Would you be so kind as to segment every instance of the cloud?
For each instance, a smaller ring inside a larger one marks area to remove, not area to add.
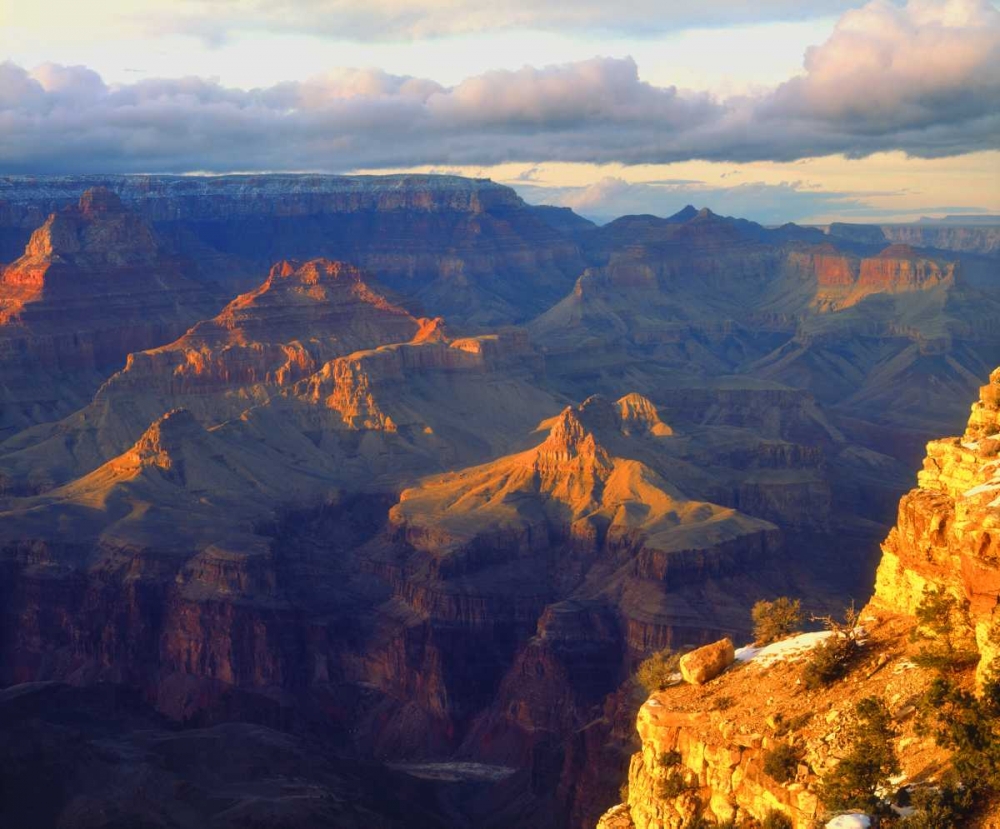
[[[112,87],[86,67],[42,66],[30,72],[11,63],[0,64],[0,171],[47,172],[294,170],[344,171],[359,168],[428,165],[488,165],[503,162],[667,163],[695,159],[740,162],[763,160],[784,161],[837,153],[858,157],[890,149],[933,158],[995,148],[1000,130],[1000,14],[987,0],[912,0],[903,7],[877,0],[844,16],[827,42],[808,51],[802,74],[764,94],[726,99],[643,82],[632,59],[597,58],[572,64],[485,73],[451,87],[375,69],[340,69],[317,78],[249,90],[230,88],[204,78],[150,79]]]
[[[871,203],[872,198],[902,196],[908,191],[839,191],[823,190],[810,183],[795,181],[776,184],[753,182],[730,186],[718,186],[691,180],[628,182],[618,177],[606,177],[589,185],[560,187],[508,181],[528,203],[565,206],[601,225],[623,215],[644,215],[670,216],[689,204],[699,207],[707,206],[717,213],[747,218],[766,225],[777,225],[789,222],[827,222],[832,216],[841,219],[863,221],[935,214],[980,214],[988,212],[981,208],[956,205],[908,207],[879,207]]]
[[[607,177],[588,186],[576,187],[545,187],[511,182],[521,196],[531,203],[544,203],[570,207],[580,214],[601,224],[623,215],[649,214],[668,217],[690,203],[698,207],[707,206],[717,213],[749,218],[764,224],[776,224],[832,215],[845,216],[873,216],[879,212],[868,204],[867,199],[874,195],[887,195],[882,193],[816,191],[797,182],[787,182],[779,184],[750,183],[727,187],[711,186],[701,182],[688,182],[667,185],[648,182],[630,183],[616,177]]]
[[[676,0],[667,4],[659,0],[632,0],[623,4],[610,4],[602,0],[493,0],[372,0],[362,3],[352,0],[198,0],[185,0],[167,5],[146,7],[141,15],[130,15],[137,23],[155,32],[174,31],[198,36],[215,43],[239,33],[256,30],[321,35],[344,40],[371,41],[403,40],[509,30],[525,30],[646,36],[693,27],[728,26],[771,21],[801,20],[839,14],[857,3],[847,0],[759,0],[752,4],[739,0]]]

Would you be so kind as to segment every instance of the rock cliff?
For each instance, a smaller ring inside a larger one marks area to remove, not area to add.
[[[106,189],[88,189],[76,204],[52,214],[32,235],[22,257],[0,271],[0,364],[5,378],[3,407],[0,413],[0,432],[67,413],[67,405],[91,395],[104,377],[121,367],[128,354],[168,342],[219,307],[215,296],[193,277],[193,263],[168,252],[146,222],[123,207],[118,197]]]
[[[265,175],[210,177],[147,176],[0,178],[0,221],[28,228],[40,212],[59,208],[89,186],[104,185],[150,222],[175,249],[202,262],[205,279],[217,281],[234,293],[255,286],[271,263],[284,259],[330,258],[349,261],[378,273],[385,283],[422,307],[425,314],[457,318],[486,330],[496,325],[520,321],[543,310],[567,291],[582,268],[581,252],[565,222],[556,225],[524,203],[512,189],[487,180],[427,175],[373,176]]]
[[[124,369],[106,381],[90,404],[62,422],[18,436],[0,450],[10,492],[35,493],[71,481],[125,451],[162,413],[182,407],[232,440],[253,441],[324,469],[331,456],[341,463],[343,484],[355,489],[391,488],[450,465],[473,462],[510,449],[537,421],[559,409],[555,396],[538,386],[544,363],[523,332],[514,328],[472,337],[449,337],[442,319],[418,319],[388,299],[370,276],[347,264],[317,260],[304,264],[280,263],[260,288],[237,298],[213,319],[201,322],[172,344],[130,355]]]
[[[916,488],[904,496],[900,503],[897,523],[882,547],[883,554],[876,578],[873,606],[911,616],[923,601],[925,589],[940,591],[968,604],[969,624],[973,627],[981,655],[977,676],[981,682],[1000,652],[1000,469],[1000,368],[991,373],[990,382],[981,388],[979,400],[973,405],[965,435],[930,442]]]
[[[584,242],[589,265],[570,294],[528,325],[535,340],[547,350],[549,373],[566,393],[582,394],[580,377],[594,390],[616,396],[631,388],[647,393],[665,383],[694,385],[722,375],[740,377],[747,389],[764,380],[807,391],[829,407],[854,438],[885,452],[885,434],[874,440],[869,431],[892,427],[898,447],[889,446],[905,464],[915,462],[914,449],[932,435],[953,428],[962,413],[958,402],[974,390],[974,379],[1000,360],[1000,309],[991,287],[991,278],[976,259],[898,244],[853,242],[805,229],[769,228],[692,209],[671,218],[625,217],[589,233]]]
[[[797,829],[805,829],[832,816],[822,805],[822,780],[844,757],[843,731],[850,723],[849,707],[864,697],[877,697],[888,707],[895,732],[893,744],[902,764],[896,785],[923,784],[942,778],[950,757],[918,724],[914,707],[938,674],[918,658],[917,611],[931,591],[955,598],[960,610],[953,636],[976,644],[980,659],[968,686],[979,687],[996,668],[999,649],[1000,566],[996,549],[1000,495],[1000,372],[997,368],[980,391],[963,436],[931,441],[917,487],[900,500],[897,524],[884,542],[872,599],[861,615],[864,640],[846,678],[825,686],[804,685],[801,664],[820,637],[838,634],[808,634],[764,648],[747,647],[737,651],[736,664],[702,688],[681,684],[653,694],[640,708],[636,723],[642,749],[631,758],[624,802],[607,811],[598,822],[599,829],[678,829],[700,816],[719,821],[763,818],[778,811]],[[777,747],[797,758],[784,780],[767,761]],[[996,803],[978,804],[976,826],[995,826]]]

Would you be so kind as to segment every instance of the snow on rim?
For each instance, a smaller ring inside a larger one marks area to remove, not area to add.
[[[838,815],[825,824],[825,829],[871,829],[871,820],[868,815],[860,813]]]
[[[820,631],[802,634],[761,647],[750,645],[737,649],[735,653],[736,662],[752,663],[760,667],[767,667],[778,662],[794,661],[803,657],[824,641],[835,634],[831,631]]]

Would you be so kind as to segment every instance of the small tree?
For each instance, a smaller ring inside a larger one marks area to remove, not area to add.
[[[935,588],[925,587],[921,602],[914,613],[919,625],[913,632],[913,639],[931,640],[914,659],[916,663],[925,667],[944,669],[965,667],[978,661],[979,655],[971,639],[971,626],[968,616],[968,602],[960,603],[953,595]]]
[[[912,812],[901,819],[898,824],[901,829],[960,829],[968,824],[968,817],[973,805],[970,789],[946,786],[922,787],[913,792],[911,803]]]
[[[800,629],[803,621],[800,599],[793,600],[788,597],[780,597],[773,601],[759,600],[752,608],[751,615],[754,627],[754,634],[756,645],[766,645],[786,637]]]
[[[777,782],[782,784],[792,781],[795,777],[801,758],[801,751],[786,743],[781,743],[764,753],[763,771]]]
[[[815,689],[844,677],[860,650],[858,620],[859,615],[853,603],[845,609],[843,622],[836,621],[833,616],[811,617],[812,621],[822,621],[832,634],[829,638],[813,649],[811,657],[804,667],[803,678],[807,688]]]
[[[1000,680],[995,672],[986,683],[979,698],[957,686],[948,679],[940,677],[931,684],[921,702],[921,719],[932,722],[936,743],[952,751],[951,761],[953,769],[964,786],[974,791],[993,795],[1000,792]]]
[[[657,788],[657,792],[660,798],[667,800],[675,798],[692,788],[684,771],[677,767],[672,767],[663,778],[658,781]]]
[[[790,818],[782,812],[772,808],[765,816],[761,824],[761,829],[793,829],[793,824]]]
[[[637,668],[635,678],[645,689],[650,694],[664,689],[678,669],[680,655],[667,648],[655,653],[641,663]]]
[[[821,797],[826,808],[832,811],[860,809],[875,813],[881,810],[882,802],[877,793],[878,789],[888,785],[890,777],[899,772],[900,765],[892,742],[897,733],[885,702],[873,696],[859,701],[854,710],[854,717],[847,734],[847,753],[822,782]]]
[[[682,760],[682,756],[678,750],[671,750],[662,752],[658,757],[658,761],[661,766],[665,768],[676,766],[680,764]]]

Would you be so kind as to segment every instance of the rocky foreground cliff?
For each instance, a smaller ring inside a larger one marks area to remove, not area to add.
[[[1000,369],[994,371],[973,407],[964,436],[931,441],[917,487],[901,499],[897,523],[883,545],[874,596],[851,626],[743,648],[690,685],[679,673],[642,705],[636,723],[642,749],[631,760],[622,802],[601,817],[599,829],[679,829],[690,825],[869,826],[881,812],[870,806],[836,815],[833,779],[855,762],[859,717],[873,704],[885,712],[885,737],[878,743],[897,764],[871,794],[882,809],[881,825],[955,827],[1000,825],[1000,737],[992,707],[1000,655]],[[831,641],[851,641],[854,654],[830,682],[817,682],[818,655]]]

